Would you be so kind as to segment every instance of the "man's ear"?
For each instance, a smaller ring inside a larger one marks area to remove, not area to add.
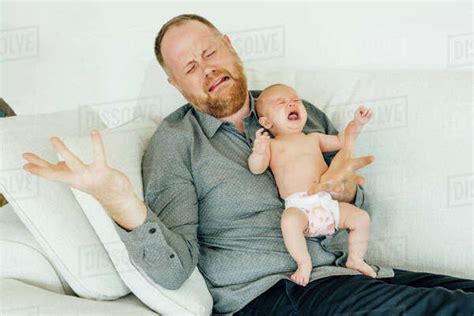
[[[273,126],[273,124],[265,117],[263,116],[259,118],[259,124],[265,128],[265,129],[270,130]]]
[[[175,79],[170,76],[169,77],[168,75],[167,80],[170,84],[176,88],[177,88],[177,87]]]
[[[226,35],[224,35],[223,38],[224,41],[227,46],[232,49],[235,50],[235,49],[232,44],[230,38]]]
[[[171,76],[169,76],[168,78],[167,76],[167,81],[182,94],[182,91],[180,87],[177,83],[175,79]]]

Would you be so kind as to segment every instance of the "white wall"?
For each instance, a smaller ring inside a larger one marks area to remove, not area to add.
[[[229,34],[248,68],[269,67],[303,67],[389,69],[445,69],[472,68],[474,52],[472,22],[473,11],[471,3],[338,3],[234,3],[118,3],[29,3],[3,3],[1,11],[0,52],[1,81],[0,94],[20,114],[51,112],[95,104],[138,102],[164,102],[162,96],[177,94],[168,84],[153,54],[154,39],[161,25],[173,16],[183,13],[195,13],[205,16],[224,32]],[[163,110],[165,115],[176,106],[166,105]]]

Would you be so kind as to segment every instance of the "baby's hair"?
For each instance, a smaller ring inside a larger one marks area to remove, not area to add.
[[[263,105],[261,96],[266,92],[271,89],[278,86],[282,86],[287,87],[287,85],[280,83],[276,83],[268,86],[263,90],[262,91],[256,101],[256,108],[257,114],[260,118],[260,116],[264,116],[263,113],[262,105]]]

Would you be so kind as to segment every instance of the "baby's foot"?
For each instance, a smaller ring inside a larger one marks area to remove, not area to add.
[[[358,271],[367,276],[374,278],[376,277],[376,273],[371,266],[367,264],[364,260],[360,259],[362,260],[347,260],[346,265],[347,268],[353,269]]]
[[[311,261],[305,261],[299,264],[298,263],[298,267],[294,274],[290,276],[291,279],[298,284],[302,286],[306,286],[307,285],[309,281],[309,277],[312,270],[312,265]]]

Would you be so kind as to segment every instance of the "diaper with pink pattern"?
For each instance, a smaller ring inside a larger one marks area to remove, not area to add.
[[[339,205],[338,201],[332,199],[331,195],[328,192],[322,191],[310,196],[305,192],[298,192],[288,196],[285,200],[285,209],[292,207],[298,208],[300,210],[308,217],[308,226],[304,233],[305,237],[313,237],[323,235],[329,235],[334,233],[338,227],[339,219]]]

